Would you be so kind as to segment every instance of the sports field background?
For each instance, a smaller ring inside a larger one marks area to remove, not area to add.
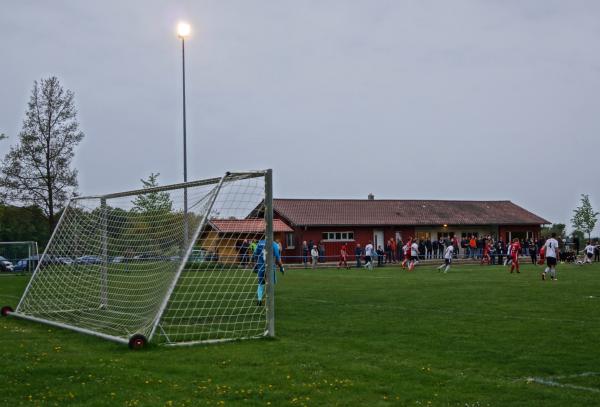
[[[411,274],[394,267],[368,270],[291,270],[278,280],[276,291],[276,339],[253,340],[224,344],[177,348],[155,347],[136,353],[124,346],[68,331],[10,318],[0,319],[0,405],[173,406],[218,405],[330,405],[501,406],[505,405],[546,406],[600,405],[600,265],[585,266],[559,265],[559,280],[541,282],[540,267],[524,266],[521,274],[510,274],[503,266],[455,265],[449,274],[438,273],[433,266],[420,266]],[[1,276],[0,281],[0,303],[15,306],[28,278],[21,276]]]

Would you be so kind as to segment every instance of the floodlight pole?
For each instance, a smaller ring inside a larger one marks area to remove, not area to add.
[[[186,96],[185,73],[185,38],[182,34],[181,38],[182,52],[182,63],[183,101],[183,149],[184,183],[188,182],[187,181],[187,148],[186,125]],[[183,247],[187,246],[188,242],[189,229],[188,222],[188,205],[187,186],[184,190],[184,242]]]

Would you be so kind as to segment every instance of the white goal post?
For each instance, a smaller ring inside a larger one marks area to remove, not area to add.
[[[273,255],[272,170],[227,172],[223,177],[104,195],[73,198],[66,207],[43,254],[43,258],[63,260],[39,263],[15,310],[8,307],[2,309],[3,314],[65,328],[126,344],[133,348],[143,347],[147,342],[172,345],[207,343],[274,335],[274,272],[267,272],[274,268]]]

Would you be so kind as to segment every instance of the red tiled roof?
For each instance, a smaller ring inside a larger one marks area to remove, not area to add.
[[[359,225],[371,226],[380,225],[485,225],[546,224],[551,223],[546,220],[509,201],[457,201],[435,200],[349,200],[327,199],[274,199],[274,211],[294,225],[309,226],[329,226],[338,225],[342,226]]]
[[[225,220],[218,219],[214,219],[209,222],[217,231],[225,233],[264,233],[265,229],[265,221],[261,219],[237,219],[233,220],[229,219]],[[274,219],[273,226],[273,231],[277,233],[282,232],[294,232],[289,226],[279,219]]]

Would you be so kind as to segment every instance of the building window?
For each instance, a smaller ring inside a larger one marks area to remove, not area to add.
[[[291,249],[295,248],[295,244],[294,233],[286,233],[285,236],[286,248]]]
[[[353,241],[354,239],[354,233],[352,232],[323,232],[322,235],[322,240],[327,241]]]

